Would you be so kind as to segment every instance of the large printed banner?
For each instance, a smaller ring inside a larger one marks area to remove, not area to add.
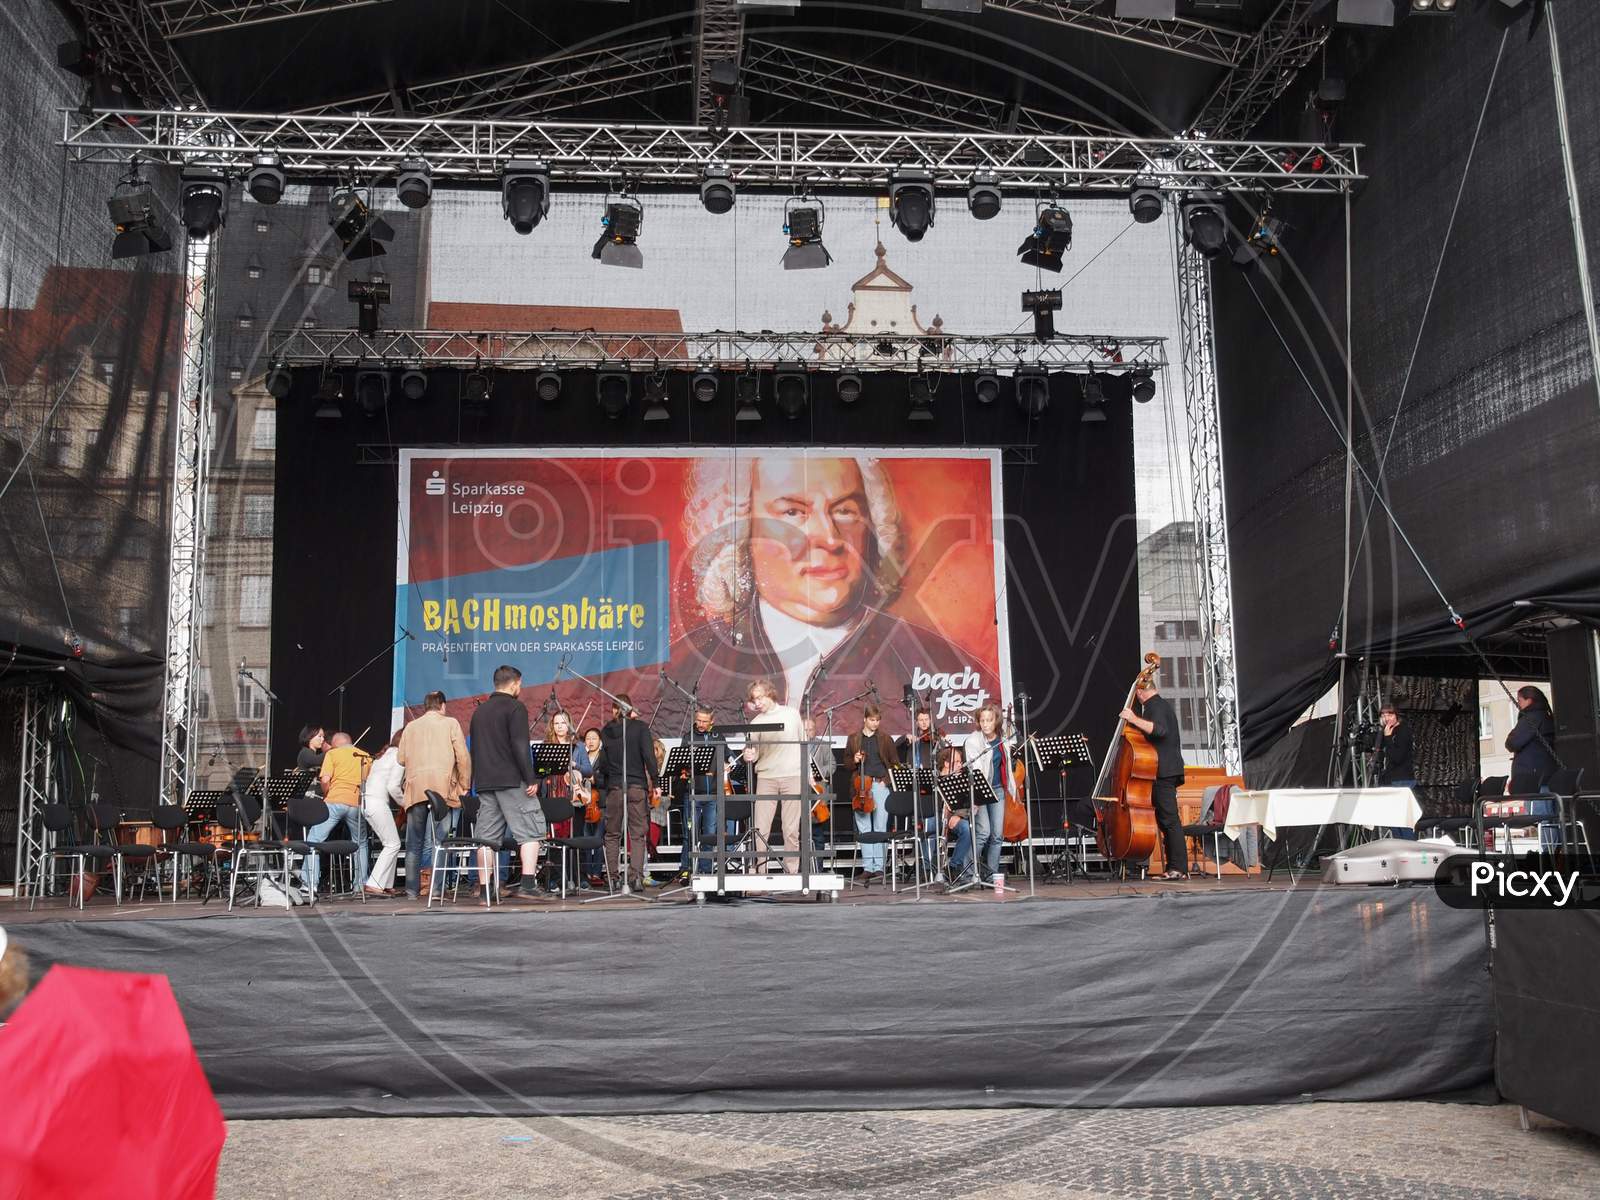
[[[485,449],[405,451],[401,454],[396,621],[414,637],[401,643],[395,658],[394,718],[438,689],[464,717],[502,663],[519,668],[530,709],[564,707],[581,727],[605,721],[610,707],[593,685],[626,692],[665,737],[687,724],[693,694],[724,722],[739,719],[748,684],[759,677],[774,682],[781,698],[815,719],[819,732],[855,730],[862,704],[876,699],[892,732],[907,727],[906,690],[914,690],[944,732],[965,732],[981,704],[1001,701],[1010,675],[1001,524],[1000,459],[994,450],[694,449],[649,453]]]

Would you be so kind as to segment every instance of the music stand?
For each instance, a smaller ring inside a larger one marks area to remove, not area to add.
[[[688,790],[674,793],[683,808],[684,830],[682,836],[690,849],[690,873],[699,856],[699,840],[698,818],[701,804],[713,798],[695,791],[696,781],[712,776],[716,768],[714,760],[715,745],[711,741],[703,740],[697,742],[683,743],[669,750],[663,770],[663,780],[678,780],[687,772]],[[691,889],[688,884],[661,892],[658,898],[663,900],[669,897]]]
[[[572,767],[573,743],[545,742],[536,744],[533,748],[533,764],[536,775],[546,777],[566,774]]]
[[[189,824],[215,824],[217,820],[217,807],[220,801],[228,797],[228,793],[224,791],[196,790],[186,796],[182,805]]]
[[[981,873],[978,869],[976,858],[978,848],[975,823],[975,805],[995,803],[997,798],[987,777],[968,768],[955,773],[935,777],[934,790],[942,806],[948,806],[957,815],[964,813],[973,832],[970,852],[973,859],[968,864],[972,872],[972,879],[965,883],[950,886],[946,894],[954,894],[976,886],[981,882]]]
[[[897,765],[890,768],[891,783],[894,791],[910,792],[913,798],[913,822],[917,847],[917,857],[914,893],[919,901],[922,882],[922,867],[921,841],[925,835],[923,797],[934,795],[934,783],[937,777],[932,768]],[[943,875],[939,860],[945,832],[938,829],[939,805],[935,797],[933,817],[935,824],[934,878],[928,880],[930,884],[939,882]]]
[[[1070,883],[1075,865],[1080,874],[1087,876],[1086,861],[1075,863],[1072,857],[1072,827],[1067,808],[1069,802],[1066,792],[1066,773],[1069,769],[1086,766],[1092,768],[1094,764],[1087,736],[1080,733],[1073,734],[1037,736],[1030,739],[1028,753],[1032,760],[1029,769],[1036,778],[1049,769],[1058,773],[1063,804],[1063,857],[1067,865],[1066,878]],[[1037,787],[1032,789],[1035,800],[1039,799]],[[1077,826],[1080,831],[1085,826]]]

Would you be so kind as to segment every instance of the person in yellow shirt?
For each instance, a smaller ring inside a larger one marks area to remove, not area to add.
[[[369,754],[354,745],[348,733],[338,731],[329,741],[330,748],[324,756],[319,776],[329,814],[326,820],[307,830],[306,841],[314,843],[326,841],[334,829],[342,822],[357,845],[357,877],[365,879],[369,872],[369,855],[365,824],[361,807],[362,787],[371,768],[372,760]],[[315,893],[320,879],[320,854],[307,855],[302,867],[302,878],[308,890]]]

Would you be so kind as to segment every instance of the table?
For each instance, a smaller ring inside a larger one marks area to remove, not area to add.
[[[1266,836],[1275,839],[1280,827],[1332,824],[1413,828],[1423,812],[1412,789],[1399,787],[1349,788],[1236,790],[1232,792],[1224,830],[1227,836],[1236,838],[1244,826],[1258,824]]]

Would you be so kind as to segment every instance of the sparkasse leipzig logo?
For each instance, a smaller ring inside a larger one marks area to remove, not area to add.
[[[445,496],[447,489],[446,481],[442,478],[440,470],[434,470],[425,483],[425,494],[429,496]]]

